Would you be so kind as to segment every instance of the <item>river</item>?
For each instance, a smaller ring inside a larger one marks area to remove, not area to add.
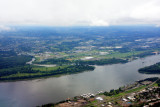
[[[85,72],[76,74],[60,76],[61,77],[53,77],[42,79],[28,80],[24,81],[8,82],[1,82],[0,85],[0,106],[3,107],[30,107],[38,105],[40,105],[53,102],[57,102],[66,99],[66,98],[75,96],[80,95],[86,93],[94,93],[94,94],[98,91],[103,91],[107,90],[108,91],[111,89],[116,89],[120,87],[134,82],[135,81],[143,79],[149,77],[156,77],[154,76],[160,77],[160,75],[153,75],[141,74],[137,72],[139,68],[154,64],[160,61],[160,55],[153,55],[155,56],[151,56],[144,58],[139,59],[123,64],[117,64],[101,66],[96,66],[95,70],[93,71]]]

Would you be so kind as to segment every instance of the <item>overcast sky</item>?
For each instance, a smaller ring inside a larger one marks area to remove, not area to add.
[[[9,25],[41,25],[62,26],[100,26],[116,25],[135,24],[151,24],[160,25],[160,0],[0,0],[0,28],[10,29],[4,26]]]

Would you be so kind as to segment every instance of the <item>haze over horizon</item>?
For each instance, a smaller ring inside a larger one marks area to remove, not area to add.
[[[35,25],[56,26],[100,26],[121,25],[134,25],[138,24],[145,25],[154,25],[159,26],[160,24],[160,1],[158,0],[4,0],[0,0],[0,29],[3,30],[10,30],[10,26],[9,28],[8,25]]]

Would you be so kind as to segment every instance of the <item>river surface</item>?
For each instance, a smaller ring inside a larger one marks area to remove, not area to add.
[[[148,77],[160,77],[160,75],[153,75],[141,74],[137,72],[139,68],[140,68],[160,62],[160,55],[153,55],[155,56],[150,56],[145,58],[134,60],[134,61],[123,64],[117,64],[101,66],[96,66],[95,70],[93,71],[85,72],[76,74],[60,76],[61,77],[52,77],[44,79],[39,79],[23,81],[9,82],[1,82],[0,85],[0,107],[30,107],[38,105],[40,105],[52,102],[57,102],[65,99],[69,97],[73,97],[79,95],[87,93],[94,93],[94,94],[98,91],[108,91],[111,89],[116,89],[120,87],[134,82],[135,81],[147,78]]]

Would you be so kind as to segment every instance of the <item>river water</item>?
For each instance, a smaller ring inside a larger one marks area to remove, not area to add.
[[[134,82],[135,81],[149,77],[160,77],[160,75],[151,75],[141,74],[137,72],[139,68],[140,68],[160,62],[160,55],[153,55],[155,56],[151,56],[144,58],[139,59],[123,64],[117,64],[101,66],[96,66],[95,70],[93,71],[85,72],[76,74],[60,76],[61,77],[52,77],[44,79],[39,79],[23,81],[9,82],[1,82],[0,85],[0,106],[3,107],[30,107],[38,105],[40,105],[52,102],[57,102],[66,99],[66,98],[75,96],[80,95],[86,93],[94,93],[94,94],[98,91],[103,91],[107,90],[108,91],[111,89],[116,89],[120,87]]]

